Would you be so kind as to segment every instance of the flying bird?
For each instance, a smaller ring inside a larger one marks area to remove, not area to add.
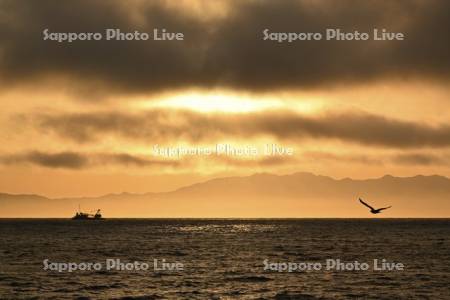
[[[373,214],[377,214],[381,212],[381,211],[386,209],[391,208],[391,206],[377,209],[374,208],[365,202],[360,198],[359,197],[359,201],[364,205],[369,208],[370,208],[370,212]]]

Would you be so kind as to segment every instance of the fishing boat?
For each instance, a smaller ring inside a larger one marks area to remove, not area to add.
[[[100,209],[97,210],[95,214],[87,213],[83,212],[82,213],[80,209],[76,213],[74,217],[72,217],[72,220],[102,220],[104,219],[101,214]]]

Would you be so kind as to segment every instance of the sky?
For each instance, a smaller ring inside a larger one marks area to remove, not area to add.
[[[288,174],[301,171],[341,178],[372,178],[386,175],[407,176],[437,174],[450,177],[450,48],[450,3],[444,0],[416,1],[205,1],[15,1],[1,0],[0,6],[0,192],[46,195],[50,197],[89,196],[125,192],[160,192],[217,177],[250,175],[256,173]],[[375,28],[404,33],[404,41],[300,41],[289,43],[263,40],[263,30],[267,28],[274,32],[323,32],[328,28],[339,28],[345,32],[371,32]],[[118,28],[124,32],[140,31],[150,33],[156,28],[184,34],[184,41],[75,41],[71,43],[43,40],[43,29],[53,32],[103,32],[107,28]],[[271,144],[294,150],[292,155],[190,155],[170,157],[155,154],[155,144],[162,148],[213,148],[218,144],[262,149]]]

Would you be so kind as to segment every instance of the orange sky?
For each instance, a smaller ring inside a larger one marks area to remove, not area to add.
[[[107,8],[101,1],[95,1],[89,9],[74,2],[72,8],[44,3],[39,10],[28,10],[18,4],[0,8],[9,15],[0,34],[1,65],[0,100],[0,193],[34,193],[52,197],[97,195],[122,192],[167,191],[211,178],[264,172],[286,174],[303,171],[340,178],[372,178],[389,174],[404,176],[439,174],[450,177],[450,123],[448,71],[448,51],[441,51],[444,46],[426,42],[427,32],[436,32],[436,42],[441,34],[446,38],[435,43],[448,43],[447,32],[434,31],[440,17],[442,3],[433,2],[419,10],[410,3],[403,7],[393,4],[358,4],[348,11],[338,4],[330,8],[320,1],[313,5],[308,1],[258,4],[255,0],[232,6],[229,2],[184,1],[176,5],[161,0],[150,4],[134,0],[127,9],[114,0]],[[329,42],[282,45],[262,43],[259,35],[264,28],[299,31],[309,29],[321,30],[333,24],[363,30],[379,26],[404,31],[408,38],[405,42]],[[185,32],[187,40],[178,44],[137,43],[75,42],[71,44],[41,41],[41,29],[81,31],[105,29],[109,24],[148,31],[155,27],[165,26],[171,30]],[[218,144],[262,149],[267,143],[293,149],[293,155],[191,155],[180,157],[155,156],[154,146],[178,148],[201,147],[213,148]],[[274,10],[285,13],[269,18],[267,12]],[[354,24],[348,24],[349,15],[358,16]],[[56,14],[64,17],[50,20],[44,16]],[[102,11],[104,18],[97,18],[95,11]],[[399,15],[399,7],[406,11]]]
[[[336,177],[369,178],[392,174],[400,176],[410,176],[418,174],[439,174],[450,176],[450,154],[445,147],[430,145],[410,144],[409,138],[403,143],[380,138],[377,130],[397,130],[400,125],[380,122],[375,118],[387,119],[408,124],[419,124],[437,130],[450,118],[447,108],[448,88],[437,85],[403,82],[381,83],[369,87],[363,86],[320,92],[284,91],[261,95],[233,93],[229,91],[189,91],[166,95],[157,95],[112,99],[87,106],[68,93],[54,92],[44,89],[36,93],[19,89],[2,93],[1,100],[6,109],[1,112],[2,131],[1,138],[2,167],[0,191],[12,193],[36,193],[51,196],[99,195],[114,192],[166,191],[209,178],[233,175],[246,175],[258,172],[286,174],[301,170]],[[215,147],[216,144],[229,144],[237,147],[252,146],[262,151],[265,144],[276,144],[281,147],[293,149],[293,155],[268,156],[261,153],[257,155],[187,155],[179,157],[161,156],[154,152],[154,145],[164,148]],[[290,126],[300,126],[299,133],[287,134],[291,129],[283,116],[290,119],[292,114],[306,119],[314,124],[295,124]],[[372,126],[386,126],[377,128],[352,128],[352,122],[359,123],[352,115],[375,119]],[[102,122],[119,122],[121,115],[132,116],[116,128],[102,127]],[[161,118],[168,118],[159,124],[153,120],[144,121],[148,112],[161,114]],[[302,133],[308,126],[317,126],[326,132]],[[347,126],[335,135],[327,132],[326,126],[333,128]],[[87,131],[80,136],[70,134],[74,130]],[[217,129],[207,129],[219,120],[220,124]],[[268,128],[277,124],[281,127],[279,131]],[[92,139],[83,140],[85,134],[92,134]],[[275,112],[278,123],[264,118],[274,118]],[[333,117],[341,114],[349,115],[343,118]],[[46,126],[42,123],[61,122]],[[59,131],[63,126],[75,126]],[[371,134],[377,141],[371,142]],[[183,122],[197,122],[190,125]]]

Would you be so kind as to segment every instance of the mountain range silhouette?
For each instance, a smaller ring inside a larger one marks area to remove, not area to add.
[[[393,208],[385,212],[382,217],[449,217],[450,207],[450,178],[436,175],[431,176],[397,177],[387,175],[380,178],[359,180],[347,178],[339,179],[302,172],[289,175],[276,175],[263,173],[242,177],[230,177],[214,179],[180,188],[171,192],[136,194],[130,193],[110,194],[99,197],[62,198],[52,199],[37,195],[24,195],[0,194],[0,217],[70,217],[79,205],[86,210],[101,208],[105,217],[159,217],[163,218],[192,217],[280,218],[291,217],[370,217],[357,201],[358,197],[373,199],[381,206],[392,204]]]

